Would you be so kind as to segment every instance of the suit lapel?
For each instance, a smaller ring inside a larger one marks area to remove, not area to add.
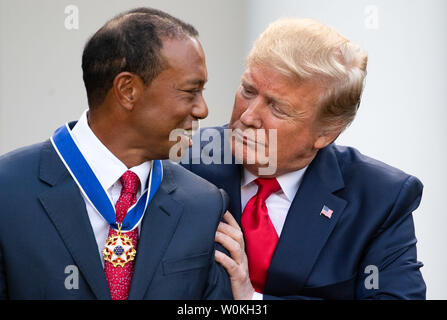
[[[344,186],[343,180],[332,144],[319,152],[313,162],[309,165],[302,182],[289,210],[282,232],[269,269],[265,290],[266,293],[280,296],[299,291],[304,285],[320,253],[346,206],[346,201],[332,194]],[[320,213],[324,205],[333,210],[332,217],[328,218]]]
[[[242,165],[238,164],[234,165],[228,165],[224,162],[230,160],[224,155],[231,154],[231,146],[229,138],[229,135],[225,133],[225,129],[229,129],[227,125],[223,126],[225,127],[220,128],[221,132],[222,142],[222,149],[224,150],[224,154],[222,158],[222,163],[224,164],[219,165],[223,170],[213,170],[220,176],[216,178],[216,182],[222,181],[222,185],[218,187],[222,187],[228,193],[230,200],[228,210],[233,216],[237,221],[240,225],[242,212],[241,203],[241,183]],[[231,156],[231,163],[236,163],[234,156]],[[227,177],[231,177],[230,179]]]
[[[87,282],[98,299],[110,299],[110,294],[98,251],[96,242],[86,209],[84,201],[77,186],[62,163],[49,140],[44,146],[41,153],[40,174],[40,179],[52,186],[49,190],[40,195],[39,199],[52,222],[59,233],[64,243]]]
[[[225,170],[220,171],[228,178],[221,178],[222,184],[220,187],[224,189],[228,194],[230,200],[228,210],[240,225],[242,212],[241,205],[241,175],[242,165],[233,165],[227,166],[223,165],[224,169],[232,170],[229,172]],[[229,176],[232,179],[228,179]]]
[[[183,210],[182,205],[173,199],[172,193],[176,188],[169,166],[171,166],[168,161],[163,161],[163,180],[161,185],[148,207],[142,221],[140,237],[138,244],[135,266],[132,282],[129,295],[129,299],[143,299],[145,294],[149,287],[153,277],[175,231]]]
[[[201,141],[201,135],[204,130],[209,130],[212,128],[202,129],[200,136],[199,133],[193,137],[194,145],[201,145],[199,152],[194,153],[193,149],[191,149],[191,157],[185,167],[212,183],[218,187],[224,189],[227,193],[229,197],[229,203],[228,210],[239,223],[241,218],[241,196],[240,189],[242,166],[237,164],[233,166],[236,162],[235,159],[231,154],[231,149],[228,134],[225,134],[225,130],[229,127],[226,125],[223,127],[217,127],[216,130],[220,132],[220,147],[223,152],[220,152],[221,158],[219,164],[203,164],[200,156],[205,148],[209,145],[209,141]],[[209,153],[213,154],[214,150],[213,148]],[[229,161],[231,165],[227,165]]]

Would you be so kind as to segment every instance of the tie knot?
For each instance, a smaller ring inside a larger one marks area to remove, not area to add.
[[[258,178],[254,181],[258,186],[258,196],[262,197],[264,200],[268,198],[271,194],[276,192],[280,190],[281,188],[276,178]]]
[[[128,193],[136,195],[138,191],[140,185],[140,181],[137,175],[133,172],[129,170],[124,173],[120,179],[120,180],[122,184],[122,192]]]

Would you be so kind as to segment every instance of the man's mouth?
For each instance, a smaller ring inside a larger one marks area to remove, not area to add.
[[[192,137],[195,133],[198,130],[190,129],[185,129],[183,130],[183,134],[188,140],[189,146],[190,148],[193,144]]]
[[[232,132],[232,136],[234,136],[236,142],[241,143],[248,146],[253,147],[256,145],[261,146],[265,146],[265,134],[262,140],[260,136],[256,136],[260,134],[255,130],[250,129],[246,130],[234,129]]]
[[[184,129],[183,132],[184,135],[187,136],[192,137],[192,136],[194,133],[195,132],[191,129]]]
[[[198,120],[194,120],[191,124],[191,128],[184,128],[183,131],[183,135],[187,138],[189,143],[189,146],[190,148],[193,144],[192,138],[196,132],[200,129],[200,125]]]

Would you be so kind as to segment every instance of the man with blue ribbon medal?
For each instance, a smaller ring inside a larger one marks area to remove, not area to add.
[[[137,299],[232,299],[229,277],[224,270],[214,259],[215,246],[214,235],[226,206],[225,195],[209,183],[169,160],[170,150],[179,142],[171,140],[171,132],[180,129],[191,147],[193,122],[207,117],[208,109],[202,94],[208,76],[204,52],[194,27],[162,11],[150,8],[139,8],[122,13],[111,19],[88,40],[82,53],[82,67],[88,102],[88,108],[77,122],[71,122],[57,130],[50,140],[22,148],[0,157],[0,222],[0,299],[111,299],[116,300]],[[76,289],[68,282],[76,276]],[[34,250],[39,242],[39,251]]]
[[[123,267],[127,263],[134,260],[136,255],[136,249],[133,245],[131,239],[121,231],[130,231],[137,227],[150,201],[162,182],[162,166],[160,160],[153,160],[151,167],[148,190],[145,191],[136,204],[130,207],[124,219],[121,223],[117,222],[116,214],[112,202],[78,147],[75,140],[67,123],[65,125],[59,128],[50,139],[59,156],[78,185],[82,192],[100,215],[102,215],[112,228],[117,229],[118,234],[112,234],[107,238],[105,247],[102,251],[105,260],[110,262],[115,267]],[[125,230],[122,229],[125,224]]]

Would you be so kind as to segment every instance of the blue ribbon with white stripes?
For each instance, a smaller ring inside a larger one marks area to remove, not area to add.
[[[111,200],[82,154],[72,136],[68,123],[56,130],[50,139],[59,156],[75,181],[83,193],[92,205],[114,229],[118,229],[118,225],[116,221],[116,215],[114,206]],[[162,164],[161,160],[154,160],[152,165],[148,187],[140,197],[138,201],[128,211],[122,223],[121,231],[129,231],[135,228],[142,218],[146,209],[162,182],[163,172]]]

